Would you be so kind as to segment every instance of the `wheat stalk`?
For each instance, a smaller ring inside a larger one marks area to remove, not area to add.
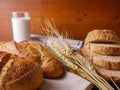
[[[60,43],[53,41],[50,39],[46,40],[47,48],[45,44],[44,46],[53,54],[63,63],[68,67],[72,69],[77,71],[81,76],[86,78],[99,88],[101,90],[114,90],[114,89],[109,83],[96,73],[94,66],[92,63],[81,55],[80,55],[72,50],[71,46],[65,41],[64,37],[60,35],[57,29],[54,24],[52,24],[47,18],[45,21],[46,28],[44,28],[45,31],[48,36],[50,35],[52,36],[56,36],[58,39]]]

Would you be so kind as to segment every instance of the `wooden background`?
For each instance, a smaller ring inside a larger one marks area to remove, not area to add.
[[[116,31],[120,37],[120,0],[0,0],[0,40],[4,41],[12,40],[12,36],[11,17],[11,12],[14,11],[27,11],[30,13],[31,17],[31,33],[40,34],[41,34],[41,23],[43,23],[43,18],[45,17],[49,18],[53,18],[55,23],[59,30],[60,31],[67,30],[68,33],[71,33],[74,39],[79,39],[83,40],[88,32],[94,29],[110,29]]]

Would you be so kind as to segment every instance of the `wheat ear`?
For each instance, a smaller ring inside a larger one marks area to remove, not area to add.
[[[94,66],[92,63],[81,55],[80,55],[72,50],[71,46],[65,41],[64,37],[60,35],[57,29],[54,24],[50,24],[52,23],[47,19],[46,21],[45,19],[45,24],[47,28],[43,30],[46,30],[47,32],[47,35],[51,35],[49,34],[48,33],[50,32],[52,36],[53,36],[53,35],[57,37],[59,41],[59,43],[57,42],[55,42],[50,39],[46,40],[47,47],[45,44],[45,47],[54,55],[55,55],[56,58],[62,62],[68,67],[74,70],[78,71],[79,74],[81,74],[81,76],[86,78],[99,88],[101,90],[114,90],[114,88],[104,79],[96,73]]]

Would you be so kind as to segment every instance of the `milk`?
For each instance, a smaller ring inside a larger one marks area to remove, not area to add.
[[[29,17],[27,18],[12,18],[12,22],[13,34],[13,39],[17,42],[24,41],[25,40],[29,40],[30,38],[30,18]]]

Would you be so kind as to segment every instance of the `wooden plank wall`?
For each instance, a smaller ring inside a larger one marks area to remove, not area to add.
[[[27,11],[30,13],[31,17],[31,33],[40,34],[41,34],[41,24],[43,21],[44,16],[48,18],[53,18],[55,23],[59,30],[60,31],[67,30],[68,33],[71,33],[74,39],[79,39],[83,40],[88,32],[94,29],[110,29],[116,31],[120,37],[120,0],[0,0],[0,41],[2,40],[9,41],[7,40],[12,40],[12,36],[11,17],[11,12],[14,11]]]

